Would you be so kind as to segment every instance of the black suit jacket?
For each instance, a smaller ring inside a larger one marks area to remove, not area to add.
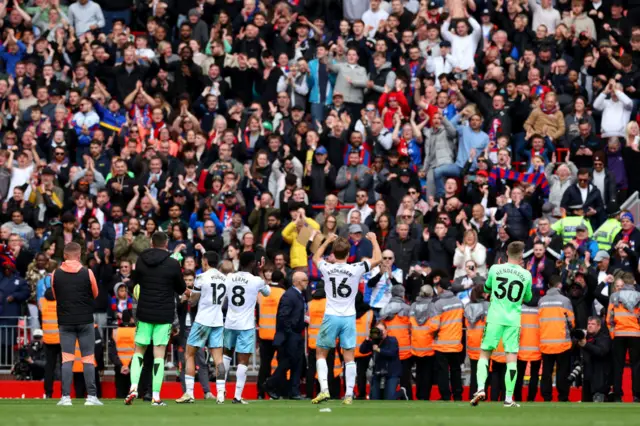
[[[283,346],[288,341],[297,337],[301,337],[301,333],[305,328],[304,313],[305,315],[305,302],[304,295],[298,291],[295,287],[291,287],[283,294],[278,306],[276,321],[276,332],[273,343],[276,346]]]

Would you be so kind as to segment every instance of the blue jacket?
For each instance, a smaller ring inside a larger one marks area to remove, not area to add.
[[[309,103],[320,103],[320,92],[318,71],[319,63],[318,59],[314,59],[309,62],[309,73],[307,79],[307,84],[310,90],[309,97]],[[325,105],[330,105],[332,102],[332,96],[334,84],[336,79],[336,75],[332,73],[327,69],[328,77],[327,92],[325,98]]]
[[[6,73],[11,75],[15,77],[15,67],[18,62],[23,59],[26,52],[26,47],[20,40],[17,43],[18,48],[18,52],[14,54],[9,53],[4,45],[0,45],[0,58],[4,61],[6,69]]]
[[[107,134],[114,130],[104,126],[106,125],[120,129],[126,122],[126,115],[121,112],[120,110],[115,113],[113,113],[107,108],[97,102],[93,103],[95,109],[100,119],[100,126],[107,130]]]
[[[38,301],[43,297],[47,289],[51,287],[51,277],[50,275],[46,275],[46,276],[39,280],[36,285],[36,301]]]
[[[475,148],[478,154],[485,149],[489,142],[488,134],[483,131],[475,132],[467,125],[460,125],[460,115],[458,114],[451,120],[451,124],[455,127],[458,132],[459,140],[458,152],[456,162],[455,164],[461,168],[464,167],[469,158],[469,151],[473,148]],[[477,166],[476,159],[474,159],[472,170],[473,172]]]
[[[374,353],[374,373],[386,370],[387,374],[386,377],[400,377],[402,374],[402,366],[399,357],[399,347],[397,339],[392,336],[387,336],[380,344],[380,353]],[[370,339],[366,339],[359,348],[361,353],[365,355],[373,352],[373,344]]]
[[[18,321],[17,317],[18,317],[22,314],[21,305],[30,297],[30,290],[27,282],[16,274],[9,277],[3,275],[0,281],[0,325],[16,325]],[[13,296],[14,299],[10,304],[7,300],[8,296]],[[14,318],[6,318],[8,317],[16,317]]]

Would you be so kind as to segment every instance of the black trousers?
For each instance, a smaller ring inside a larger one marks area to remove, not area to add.
[[[400,386],[405,388],[406,393],[409,400],[413,400],[412,372],[413,361],[412,356],[404,360],[401,360],[402,370],[402,374],[400,378]]]
[[[60,344],[45,344],[44,346],[46,361],[44,375],[44,386],[46,398],[51,398],[53,393],[53,387],[56,374],[55,374],[61,363],[61,348]]]
[[[265,380],[270,376],[271,372],[271,364],[276,349],[273,345],[273,340],[268,340],[260,339],[259,344],[260,366],[258,374],[258,380],[257,384],[258,390],[258,397],[264,397],[265,393],[264,384]]]
[[[356,383],[357,389],[357,399],[366,399],[367,393],[366,389],[367,383],[367,379],[366,375],[371,358],[371,354],[366,356],[358,357],[355,358],[357,371]],[[307,386],[309,386],[307,382]]]
[[[119,372],[117,368],[115,370],[115,378],[116,398],[123,398],[127,397],[130,388],[131,382],[131,375],[129,374],[124,375]]]
[[[570,374],[571,360],[571,350],[566,351],[558,354],[542,354],[543,367],[542,378],[540,383],[541,393],[544,401],[548,402],[552,400],[553,380],[553,375],[554,365],[556,368],[556,387],[558,394],[558,401],[563,402],[568,402],[570,384],[567,376]]]
[[[622,380],[625,363],[625,358],[628,350],[629,353],[632,377],[632,392],[634,397],[640,397],[640,338],[634,337],[615,337],[612,342],[613,366],[613,388],[616,398],[622,398]]]
[[[306,390],[308,398],[313,398],[319,389],[319,385],[316,376],[316,349],[309,349],[308,352],[307,361]],[[330,350],[327,355],[326,361],[328,370],[328,386],[331,397],[335,399],[339,399],[341,394],[340,383],[340,377],[334,377],[335,350]],[[366,369],[365,371],[365,381],[366,379]]]
[[[415,356],[412,358],[416,365],[416,398],[419,400],[423,400],[428,401],[430,398],[434,375],[435,355],[420,357]]]
[[[284,389],[283,396],[300,396],[300,379],[302,367],[302,360],[304,356],[304,338],[300,335],[291,332],[281,346],[277,347],[277,355],[278,365],[276,369],[269,379],[265,382],[265,386],[271,387],[279,390]],[[290,386],[287,388],[287,372],[290,371]]]
[[[499,401],[504,400],[505,394],[505,385],[506,363],[491,361],[490,363],[491,367],[491,371],[489,380],[491,384],[490,387],[490,395],[491,401]]]
[[[514,401],[523,401],[523,387],[524,377],[527,365],[530,364],[530,376],[527,397],[527,401],[534,402],[538,391],[539,375],[541,360],[537,361],[526,361],[518,360],[518,370],[515,390],[514,391]]]
[[[461,352],[442,352],[436,351],[435,356],[436,363],[438,370],[438,375],[437,382],[442,401],[450,401],[452,396],[455,401],[462,401],[462,382],[460,360],[461,362]]]

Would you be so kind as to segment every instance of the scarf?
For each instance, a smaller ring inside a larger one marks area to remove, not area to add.
[[[539,289],[543,289],[544,285],[544,282],[542,274],[544,270],[544,266],[546,258],[546,255],[544,255],[538,262],[534,255],[528,264],[527,269],[531,272],[532,278],[532,283],[534,288]]]
[[[558,110],[557,106],[555,104],[553,108],[549,109],[548,110],[544,104],[542,104],[540,108],[543,113],[547,115],[551,115],[555,114]]]
[[[491,169],[488,181],[490,185],[495,186],[497,181],[502,179],[509,180],[514,180],[520,182],[526,182],[532,184],[541,188],[545,196],[548,196],[550,192],[549,185],[544,173],[523,173],[512,170],[497,168]]]
[[[354,263],[356,262],[357,250],[359,243],[354,241],[350,238],[349,240],[350,246],[351,244],[349,255],[347,261],[349,263]]]

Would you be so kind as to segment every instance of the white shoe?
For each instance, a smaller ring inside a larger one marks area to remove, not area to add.
[[[204,398],[206,399],[204,400],[211,400],[216,399],[216,398],[212,392],[208,392],[209,393],[206,393]]]
[[[175,368],[175,366],[173,362],[169,361],[168,360],[165,364],[165,369],[171,369]]]
[[[88,396],[86,399],[84,406],[103,406],[104,404],[95,396]]]
[[[72,406],[72,401],[70,397],[68,396],[63,396],[57,404],[57,406]]]
[[[224,404],[225,400],[225,396],[224,392],[219,392],[216,399],[217,399],[217,404]]]

